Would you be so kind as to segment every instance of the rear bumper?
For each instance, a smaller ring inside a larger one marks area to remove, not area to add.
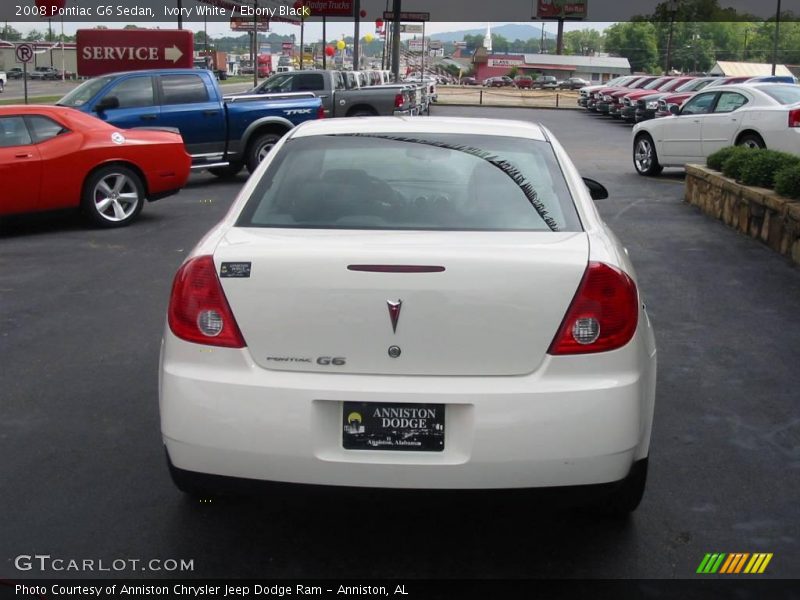
[[[601,484],[625,479],[635,461],[648,455],[655,389],[655,356],[650,329],[644,327],[645,317],[634,339],[622,349],[600,355],[549,357],[532,375],[509,377],[450,377],[376,376],[272,371],[255,366],[247,350],[212,349],[180,341],[167,330],[163,344],[159,387],[162,435],[171,460],[179,470],[254,480],[322,485],[387,488],[463,489],[528,488]],[[415,403],[440,403],[445,405],[445,447],[443,452],[353,451],[342,448],[342,405],[343,401]]]

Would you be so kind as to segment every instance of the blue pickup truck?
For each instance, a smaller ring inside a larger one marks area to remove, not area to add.
[[[188,152],[193,157],[193,169],[206,169],[221,178],[236,175],[245,165],[251,173],[281,137],[298,124],[325,116],[321,100],[310,93],[292,93],[230,97],[224,98],[211,71],[192,69],[168,69],[164,70],[146,70],[111,74],[88,80],[64,96],[56,105],[70,107],[93,115],[120,128],[167,128],[180,131]]]

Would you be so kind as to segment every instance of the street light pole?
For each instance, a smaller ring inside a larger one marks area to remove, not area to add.
[[[776,21],[775,30],[775,34],[773,50],[772,71],[772,75],[775,76],[776,74],[777,57],[778,53],[779,35],[780,30],[781,8],[781,0],[778,0],[777,3]]]

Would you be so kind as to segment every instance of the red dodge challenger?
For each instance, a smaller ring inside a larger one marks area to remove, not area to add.
[[[21,213],[80,207],[95,224],[104,227],[117,227],[129,224],[141,212],[145,199],[152,201],[177,193],[185,184],[190,173],[191,159],[186,152],[181,136],[177,132],[141,129],[127,130],[119,129],[91,116],[69,108],[37,105],[0,107],[0,216]]]

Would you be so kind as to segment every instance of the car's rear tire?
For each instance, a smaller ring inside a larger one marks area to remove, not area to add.
[[[762,137],[756,133],[752,132],[750,133],[746,133],[740,137],[737,141],[737,146],[745,147],[753,149],[766,149],[766,145]]]
[[[663,167],[659,164],[655,146],[652,138],[648,133],[638,134],[634,141],[633,148],[633,160],[637,173],[643,176],[654,176],[659,174],[663,171]]]
[[[122,165],[110,165],[101,168],[92,173],[85,182],[81,205],[84,212],[95,225],[106,228],[115,228],[129,225],[138,215],[142,210],[145,200],[145,190],[144,185],[139,175],[131,169]]]
[[[628,476],[622,481],[617,486],[611,493],[594,507],[597,512],[603,515],[615,518],[624,518],[636,510],[642,499],[646,486],[648,466],[648,457],[634,463]]]
[[[247,155],[247,168],[251,175],[281,138],[281,135],[274,133],[265,133],[256,136],[249,144]]]
[[[224,167],[217,167],[209,168],[208,172],[221,179],[231,179],[235,177],[240,173],[244,166],[243,163],[232,163]]]

